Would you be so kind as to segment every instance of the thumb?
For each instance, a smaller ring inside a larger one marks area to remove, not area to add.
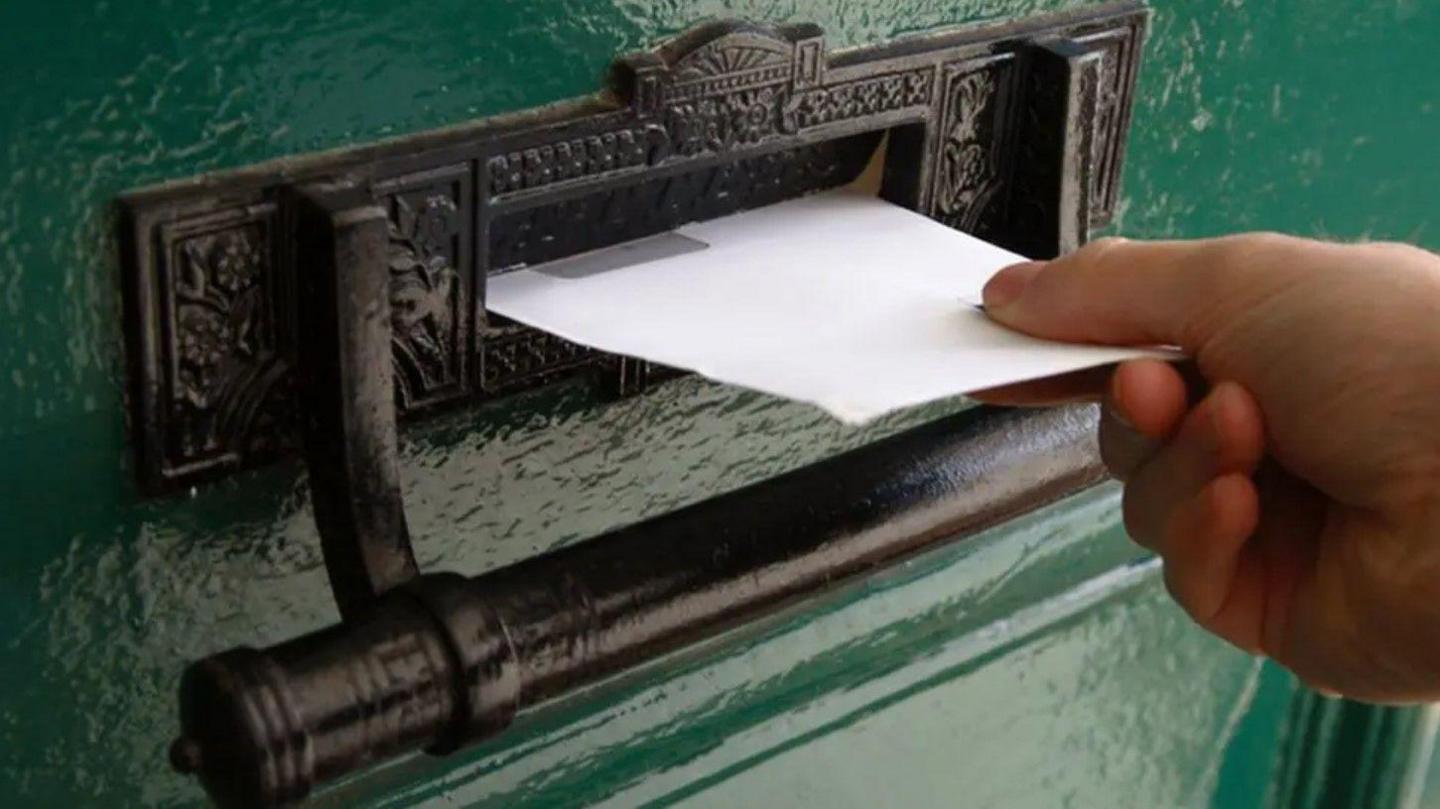
[[[1195,355],[1218,325],[1216,315],[1244,304],[1237,297],[1248,297],[1246,286],[1237,276],[1255,255],[1235,238],[1198,241],[1143,242],[1112,238],[1099,240],[1055,261],[1022,263],[1002,270],[988,281],[982,294],[988,314],[1002,324],[1035,336],[1063,341],[1119,345],[1171,344]],[[1247,238],[1268,241],[1264,236]]]

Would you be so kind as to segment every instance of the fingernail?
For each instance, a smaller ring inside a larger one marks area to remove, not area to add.
[[[1027,262],[1006,267],[994,275],[985,285],[982,294],[986,310],[991,311],[1008,306],[1020,298],[1036,274],[1045,266],[1045,262]]]

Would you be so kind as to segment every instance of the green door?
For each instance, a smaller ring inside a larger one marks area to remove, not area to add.
[[[60,0],[0,6],[0,794],[10,806],[197,805],[199,788],[169,771],[164,751],[176,728],[175,685],[185,662],[237,644],[266,645],[335,621],[299,464],[282,464],[165,500],[139,497],[128,444],[113,198],[126,188],[301,152],[383,138],[591,92],[612,55],[645,47],[708,16],[819,23],[835,48],[943,26],[1082,5],[1078,0],[851,0],[820,2],[617,0],[111,2]],[[684,802],[699,806],[1440,806],[1440,765],[1429,764],[1432,716],[1317,699],[1282,671],[1204,636],[1167,600],[1154,563],[1126,542],[1118,518],[1118,489],[1107,484],[709,644],[527,713],[504,736],[446,759],[414,757],[369,772],[316,797],[320,805],[630,805]],[[1440,5],[1419,0],[1158,0],[1139,87],[1116,232],[1135,237],[1184,237],[1260,228],[1342,238],[1387,237],[1440,247],[1440,71]],[[410,515],[422,566],[476,573],[777,474],[968,405],[954,401],[853,431],[806,408],[689,378],[621,403],[600,403],[578,386],[508,407],[469,409],[404,433],[402,452]]]

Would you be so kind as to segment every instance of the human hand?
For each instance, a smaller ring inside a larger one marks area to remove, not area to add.
[[[1182,369],[1153,359],[1127,362],[1103,379],[1092,373],[998,389],[978,397],[995,403],[1036,404],[1104,395],[1100,440],[1104,462],[1125,484],[1123,513],[1129,535],[1163,557],[1166,587],[1196,622],[1238,647],[1271,657],[1317,689],[1378,703],[1440,700],[1440,255],[1397,244],[1338,245],[1263,233],[1193,242],[1098,241],[1058,261],[1010,266],[991,279],[983,293],[988,313],[1006,326],[1044,338],[1114,345],[1170,344],[1182,347],[1209,388],[1198,403],[1190,401]]]

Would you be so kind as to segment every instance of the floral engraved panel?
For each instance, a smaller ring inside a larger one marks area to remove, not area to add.
[[[913,106],[924,106],[930,103],[934,72],[931,68],[917,70],[842,83],[801,93],[787,107],[785,113],[786,131],[804,129],[846,119],[887,112]]]
[[[413,409],[465,394],[469,298],[469,226],[467,222],[470,178],[468,166],[460,166],[396,180],[381,187],[389,211],[387,264],[390,277],[391,315],[396,372],[397,403],[404,409]]]
[[[266,454],[289,446],[294,440],[287,404],[287,367],[276,348],[276,322],[271,285],[270,208],[260,207],[162,228],[165,288],[169,291],[166,350],[170,372],[165,417],[168,426],[164,451],[165,474],[182,474],[233,461],[241,454]]]
[[[969,232],[979,232],[1005,177],[1000,148],[1003,139],[997,134],[1007,123],[1001,90],[1013,72],[1013,60],[950,65],[947,75],[941,122],[940,150],[935,179],[935,203],[938,219],[948,225]]]
[[[672,105],[666,109],[665,118],[667,131],[676,155],[689,156],[726,151],[739,146],[751,145],[780,132],[781,111],[784,95],[779,87],[759,87]]]
[[[791,45],[745,34],[725,37],[684,57],[667,73],[658,121],[491,156],[486,162],[489,190],[493,198],[606,174],[613,171],[659,164],[674,157],[696,157],[746,147],[815,126],[931,103],[935,71],[928,67],[794,92]]]

